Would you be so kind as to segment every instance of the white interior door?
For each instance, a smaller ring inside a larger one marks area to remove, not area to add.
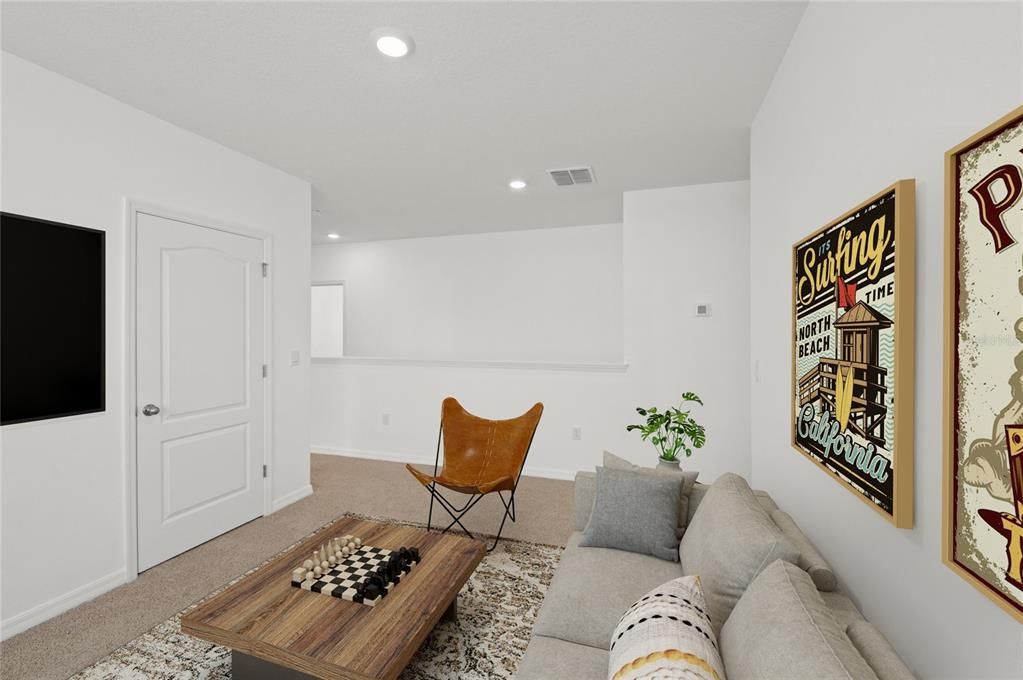
[[[264,362],[263,241],[140,212],[137,217],[136,315],[138,556],[140,572],[263,514],[264,402],[262,367]]]

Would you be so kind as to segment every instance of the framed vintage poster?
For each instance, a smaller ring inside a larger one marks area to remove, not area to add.
[[[897,527],[911,528],[913,521],[914,313],[915,269],[915,180],[900,180],[794,245],[792,255],[793,289],[793,347],[791,409],[792,446]]]
[[[945,422],[943,558],[946,564],[1023,623],[1023,244],[1023,106],[946,152],[946,219]]]

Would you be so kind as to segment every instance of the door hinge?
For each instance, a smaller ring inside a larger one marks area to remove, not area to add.
[[[265,378],[268,376],[268,365],[263,363],[262,368],[262,377]]]
[[[262,266],[262,275],[264,278],[268,276],[269,267],[269,263],[263,261]]]
[[[265,463],[262,467],[262,471],[264,479],[265,478],[267,478],[268,474],[268,467]]]

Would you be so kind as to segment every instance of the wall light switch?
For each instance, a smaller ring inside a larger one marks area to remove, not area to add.
[[[381,419],[382,425],[386,426],[390,426],[391,417],[389,413],[383,413]]]
[[[705,303],[701,303],[696,305],[695,310],[695,316],[700,317],[709,317],[711,314],[711,309],[709,304]]]
[[[292,350],[290,354],[290,361],[292,366],[298,366],[300,363],[300,350]]]
[[[582,439],[582,431],[581,427],[574,427],[572,430],[572,439],[577,441]]]

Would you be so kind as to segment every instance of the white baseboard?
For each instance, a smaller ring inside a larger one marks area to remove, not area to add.
[[[271,505],[271,514],[308,496],[312,495],[313,491],[311,484],[308,484],[273,501]]]
[[[415,454],[407,454],[335,447],[318,445],[313,445],[311,449],[312,453],[369,459],[418,465],[432,465],[435,459],[433,455]],[[576,471],[551,468],[537,467],[527,464],[523,471],[523,475],[528,476],[562,480],[574,480]]]
[[[434,461],[434,456],[422,454],[407,454],[337,447],[313,445],[311,449],[311,453],[338,456],[360,458],[393,462],[416,464],[432,465]]]
[[[86,602],[127,582],[125,570],[121,569],[71,591],[53,598],[26,611],[0,621],[0,639],[6,639],[56,616],[66,611]]]
[[[523,468],[523,475],[542,478],[571,481],[575,479],[576,470],[566,470],[553,468],[535,467],[528,464]]]

